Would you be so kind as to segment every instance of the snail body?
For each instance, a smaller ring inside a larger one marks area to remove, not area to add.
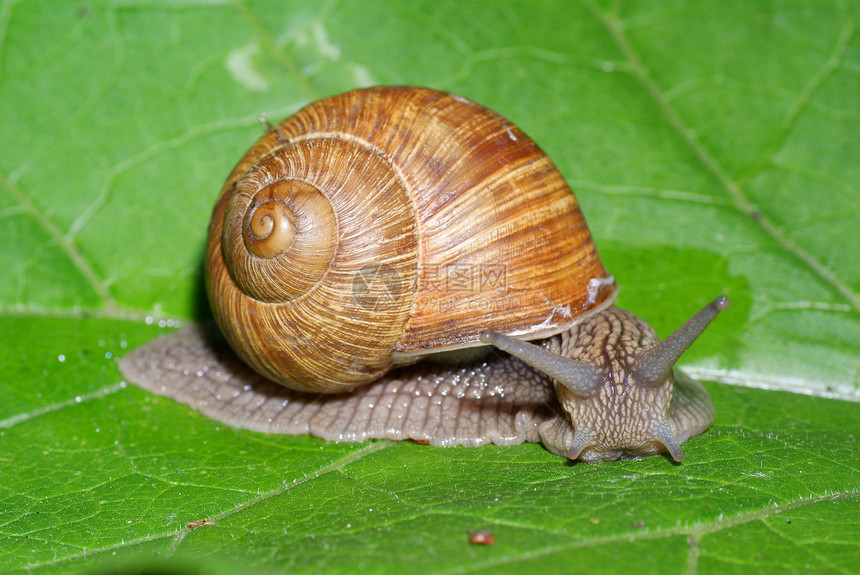
[[[412,439],[439,445],[542,443],[551,451],[574,460],[600,461],[667,451],[680,461],[680,443],[710,426],[714,409],[703,387],[673,370],[672,365],[729,300],[717,299],[661,344],[654,330],[631,313],[611,307],[618,288],[600,260],[577,201],[549,158],[522,132],[498,114],[462,98],[422,88],[395,87],[358,90],[313,103],[265,134],[238,163],[225,183],[213,213],[206,258],[207,289],[215,320],[229,347],[219,343],[219,332],[195,326],[154,341],[123,359],[120,368],[132,383],[187,404],[231,425],[273,433],[310,434],[341,442],[373,438]],[[506,353],[477,354],[456,364],[419,360],[479,346],[494,346]]]

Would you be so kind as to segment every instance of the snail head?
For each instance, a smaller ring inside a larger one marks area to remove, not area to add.
[[[569,458],[592,462],[668,452],[676,462],[683,459],[680,444],[709,425],[713,418],[713,407],[705,394],[698,392],[696,383],[676,376],[672,366],[718,314],[729,306],[729,299],[721,296],[709,304],[662,342],[648,323],[629,312],[613,307],[591,315],[567,331],[546,340],[539,346],[490,331],[482,333],[482,340],[516,357],[554,380],[560,405],[567,414],[563,429],[556,421],[540,428],[541,439],[552,451]]]

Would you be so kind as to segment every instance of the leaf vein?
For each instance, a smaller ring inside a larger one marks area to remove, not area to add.
[[[609,34],[627,60],[631,72],[660,109],[670,126],[690,149],[708,171],[713,175],[733,201],[736,209],[752,219],[788,253],[793,255],[826,282],[851,304],[855,311],[860,312],[860,296],[814,255],[802,247],[768,217],[762,213],[743,191],[740,184],[731,178],[713,156],[695,137],[680,116],[670,104],[663,90],[651,77],[648,70],[627,38],[617,14],[604,14],[586,0],[582,0],[592,13],[603,23]],[[849,22],[843,29],[832,56],[821,70],[816,74],[802,93],[811,95],[831,74],[831,68],[838,66],[853,35],[853,24]],[[796,102],[793,110],[796,115],[803,110],[806,99],[802,96]],[[794,116],[790,113],[782,130],[790,130]]]
[[[69,237],[63,234],[59,227],[29,200],[26,195],[15,183],[3,176],[0,176],[0,187],[6,190],[21,207],[48,235],[62,251],[88,283],[101,300],[107,309],[115,308],[115,301],[108,289],[91,264]]]

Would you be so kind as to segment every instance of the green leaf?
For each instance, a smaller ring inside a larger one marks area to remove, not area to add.
[[[179,3],[159,1],[70,3],[8,0],[0,5],[0,365],[0,571],[11,573],[139,572],[147,567],[179,573],[496,572],[595,570],[602,572],[790,572],[855,573],[860,563],[858,440],[860,413],[860,131],[858,2],[687,1],[488,3],[453,1]],[[184,407],[123,384],[115,360],[169,327],[209,316],[201,281],[201,258],[211,205],[231,166],[260,134],[258,113],[276,121],[316,98],[371,84],[418,84],[459,93],[505,114],[539,142],[567,177],[585,212],[602,257],[623,288],[618,303],[644,317],[664,336],[707,301],[725,292],[734,304],[681,361],[689,373],[709,380],[718,420],[706,434],[687,443],[680,466],[663,457],[596,465],[569,464],[536,446],[441,449],[407,443],[331,444],[308,437],[270,436],[225,428]],[[467,530],[487,528],[496,536],[494,547],[469,545]]]

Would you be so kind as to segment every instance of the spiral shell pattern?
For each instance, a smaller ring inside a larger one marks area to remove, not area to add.
[[[500,115],[462,98],[422,88],[395,87],[358,90],[316,102],[281,123],[253,146],[228,177],[213,213],[207,253],[207,287],[215,318],[233,349],[261,375],[300,391],[341,392],[375,379],[399,363],[407,363],[434,351],[476,345],[483,329],[537,338],[560,332],[583,314],[610,304],[615,294],[614,284],[601,263],[573,194],[547,156],[524,134]]]

